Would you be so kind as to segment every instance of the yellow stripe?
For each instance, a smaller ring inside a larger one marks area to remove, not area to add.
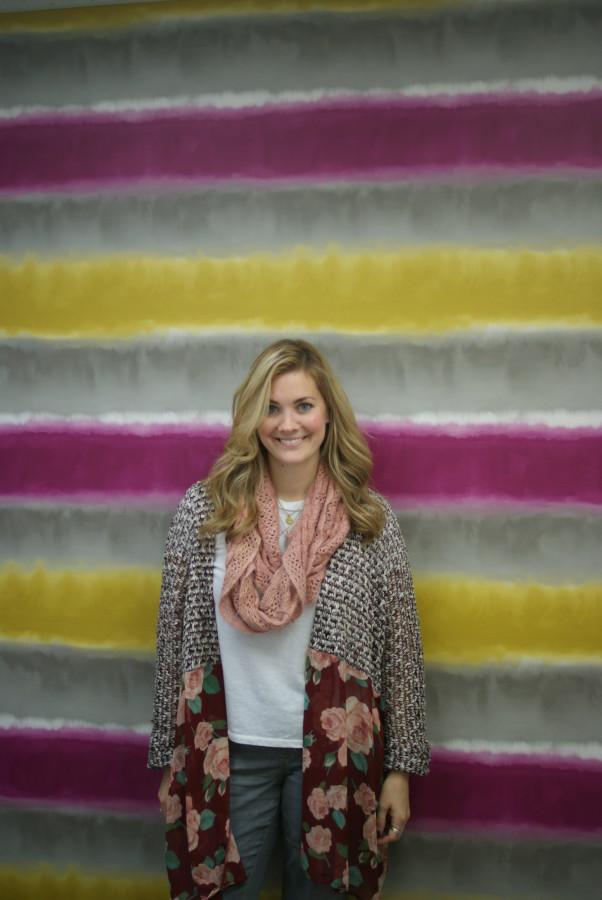
[[[154,642],[155,624],[160,586],[160,578],[157,570],[141,569],[103,570],[82,572],[71,570],[48,570],[41,566],[29,571],[7,564],[0,571],[0,633],[5,637],[21,640],[60,642],[82,646],[110,646],[122,649],[152,649]]]
[[[491,661],[518,660],[525,657],[534,657],[550,661],[563,660],[602,660],[602,585],[597,583],[558,587],[544,585],[439,577],[418,578],[416,590],[426,658],[431,662],[450,664],[479,664]]]
[[[169,2],[139,3],[88,8],[82,7],[63,10],[0,14],[0,31],[46,31],[99,28],[118,28],[166,18],[196,18],[213,16],[324,11],[336,12],[408,9],[433,9],[461,5],[466,0],[169,0]]]
[[[0,321],[8,335],[23,333],[45,337],[76,336],[125,336],[173,327],[187,329],[217,328],[286,330],[301,329],[329,329],[350,332],[442,332],[491,323],[521,326],[527,324],[602,325],[602,250],[591,248],[551,252],[491,250],[462,250],[447,248],[388,253],[344,254],[335,250],[319,257],[304,253],[222,260],[202,258],[191,259],[114,257],[85,261],[40,261],[31,258],[19,264],[0,258]]]
[[[166,877],[146,877],[142,875],[131,878],[85,874],[73,866],[61,873],[48,866],[39,866],[33,867],[28,865],[26,873],[20,868],[0,867],[0,896],[12,900],[38,900],[43,897],[48,900],[108,900],[165,900],[169,895]]]
[[[142,876],[122,877],[93,875],[82,872],[72,866],[65,872],[59,872],[47,866],[29,867],[26,874],[21,868],[0,867],[0,896],[16,900],[39,900],[42,896],[46,900],[104,900],[109,897],[113,900],[166,900],[169,893],[166,877],[148,877]],[[468,894],[395,891],[393,887],[388,891],[386,884],[382,900],[501,900],[501,895]],[[276,900],[282,895],[274,891],[261,891],[261,900]]]
[[[551,661],[566,660],[602,660],[602,585],[549,586],[439,577],[418,577],[416,590],[426,659],[431,663],[475,664],[532,657]],[[160,583],[160,576],[157,570],[135,569],[87,571],[49,570],[38,565],[33,571],[6,564],[0,571],[0,633],[2,637],[23,641],[54,641],[83,646],[108,646],[125,650],[153,650]]]

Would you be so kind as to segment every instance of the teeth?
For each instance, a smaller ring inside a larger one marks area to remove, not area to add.
[[[294,439],[277,439],[283,444],[291,446],[296,445],[302,442],[303,438],[296,438]]]

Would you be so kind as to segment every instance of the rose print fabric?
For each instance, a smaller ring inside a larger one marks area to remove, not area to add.
[[[300,838],[300,862],[309,879],[364,900],[378,900],[386,871],[385,849],[377,846],[376,807],[383,780],[384,745],[380,714],[380,699],[367,675],[330,654],[309,649],[306,662],[306,695],[303,725],[303,820]],[[166,863],[172,900],[206,900],[247,878],[229,824],[230,773],[225,700],[221,663],[210,663],[185,674],[178,704],[166,817]]]
[[[172,900],[188,900],[218,896],[223,887],[243,881],[246,877],[229,824],[229,744],[227,734],[223,680],[221,664],[210,664],[185,673],[177,710],[175,746],[172,758],[166,817],[166,864]]]
[[[301,864],[312,880],[365,900],[378,898],[386,870],[385,848],[377,845],[376,807],[383,780],[384,747],[378,696],[367,675],[331,654],[310,650],[307,657],[303,763],[304,774]]]

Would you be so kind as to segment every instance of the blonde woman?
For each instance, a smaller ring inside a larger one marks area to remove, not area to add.
[[[179,504],[167,537],[158,623],[153,723],[148,765],[164,770],[158,796],[166,824],[166,862],[172,899],[208,898],[226,889],[231,900],[254,900],[258,897],[274,840],[281,833],[284,851],[282,894],[285,900],[304,900],[348,894],[367,900],[381,893],[389,843],[399,840],[410,814],[408,773],[426,774],[431,750],[425,737],[423,654],[411,574],[404,542],[390,504],[369,486],[372,459],[347,398],[326,360],[314,346],[303,340],[279,340],[260,353],[234,397],[232,430],[224,450],[206,480],[193,484]]]

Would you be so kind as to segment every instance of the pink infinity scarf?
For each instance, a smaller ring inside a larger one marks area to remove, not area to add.
[[[218,608],[225,621],[244,632],[263,632],[284,627],[298,618],[306,606],[315,601],[330,557],[345,539],[350,527],[347,511],[339,492],[324,465],[321,463],[283,555],[279,546],[279,517],[275,489],[268,473],[262,480],[257,490],[258,522],[253,530],[228,542],[225,578]]]

